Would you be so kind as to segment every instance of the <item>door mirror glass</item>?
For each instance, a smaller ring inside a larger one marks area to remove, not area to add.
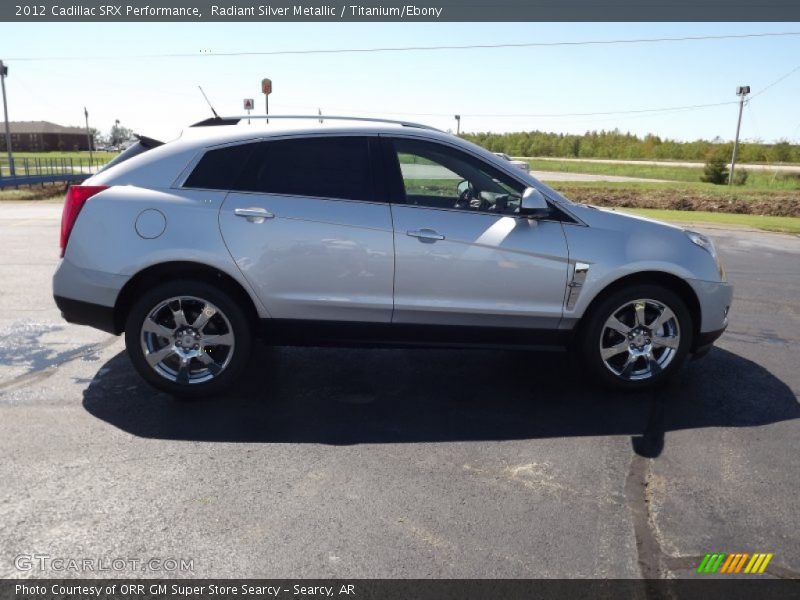
[[[521,199],[519,213],[522,216],[526,216],[532,218],[543,218],[549,215],[550,209],[544,196],[540,191],[532,187],[527,187],[524,192]]]

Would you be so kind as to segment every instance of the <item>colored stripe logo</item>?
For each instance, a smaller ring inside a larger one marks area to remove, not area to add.
[[[759,574],[764,573],[767,566],[773,557],[773,553],[756,553],[752,554],[744,553],[707,553],[702,560],[696,572],[706,574],[720,573],[725,574],[736,574],[740,573],[749,574]]]

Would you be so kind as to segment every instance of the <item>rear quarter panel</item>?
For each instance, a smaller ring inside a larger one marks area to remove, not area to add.
[[[64,260],[79,269],[110,274],[127,281],[137,273],[153,265],[176,261],[195,262],[215,268],[236,279],[253,299],[260,316],[267,316],[264,308],[257,300],[232,259],[220,235],[218,216],[225,192],[194,190],[150,189],[123,185],[113,187],[89,199],[80,213],[71,234]],[[165,223],[163,233],[152,239],[143,238],[136,230],[137,218],[148,209],[157,210],[163,215]]]

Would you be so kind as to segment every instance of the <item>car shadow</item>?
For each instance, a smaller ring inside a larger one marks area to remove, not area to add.
[[[175,400],[148,387],[134,371],[124,351],[107,362],[84,391],[83,405],[90,414],[134,435],[149,438],[198,441],[348,444],[530,439],[573,436],[631,435],[635,452],[656,457],[662,449],[664,431],[709,427],[748,427],[797,418],[800,408],[790,388],[761,366],[725,350],[715,349],[701,361],[689,362],[672,386],[656,392],[618,393],[594,387],[563,353],[443,350],[415,350],[258,347],[243,381],[221,397],[191,401]]]

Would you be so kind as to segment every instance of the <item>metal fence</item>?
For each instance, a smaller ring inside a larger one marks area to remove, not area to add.
[[[46,157],[14,157],[15,177],[11,177],[11,171],[8,158],[0,158],[0,188],[7,187],[16,187],[41,183],[74,182],[82,180],[97,172],[107,161],[100,159],[65,157],[54,158]]]

